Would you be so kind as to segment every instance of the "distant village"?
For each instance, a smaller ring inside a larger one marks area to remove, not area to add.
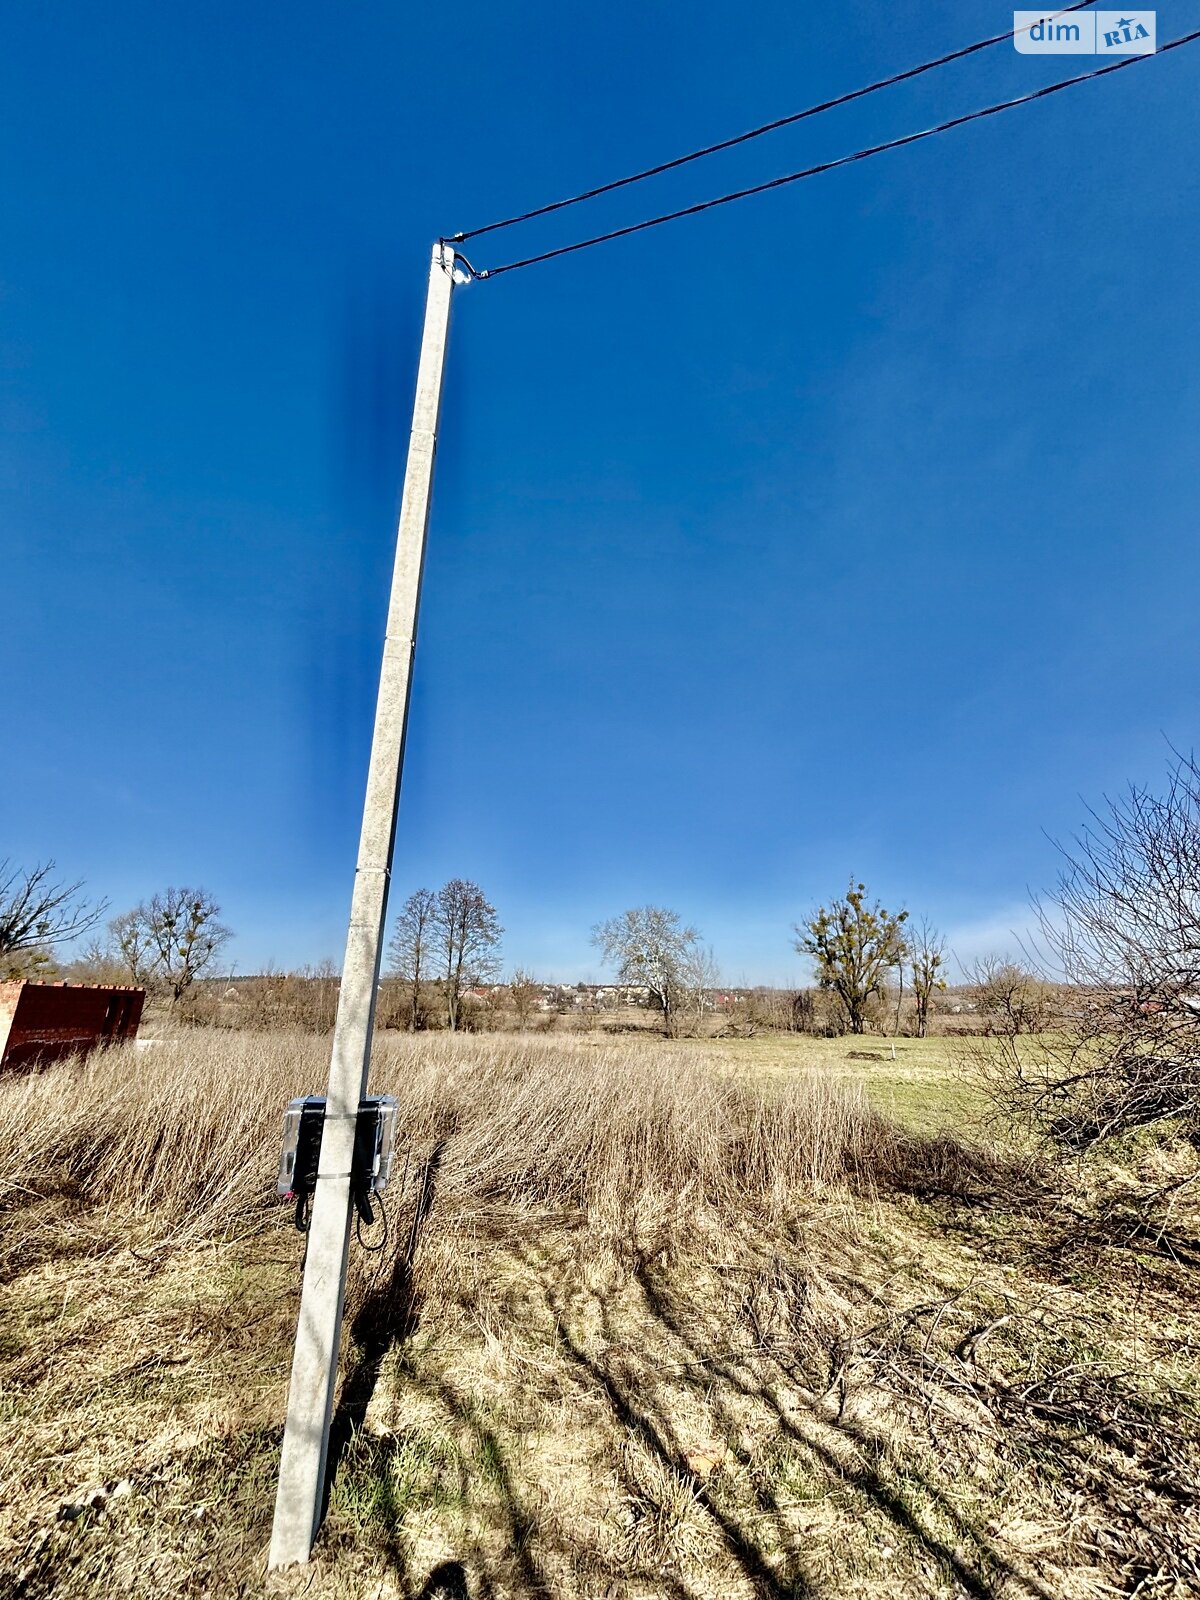
[[[623,1006],[647,1006],[652,998],[647,986],[577,983],[573,984],[535,984],[536,997],[532,1009],[545,1013],[573,1010],[613,1010]],[[490,1003],[496,998],[504,999],[510,994],[510,987],[507,983],[479,984],[463,992],[478,1001]]]
[[[654,1004],[651,990],[646,986],[631,984],[601,984],[580,982],[571,984],[532,984],[535,994],[532,1009],[542,1013],[561,1013],[565,1011],[610,1011],[625,1007],[649,1007]],[[511,985],[505,982],[480,984],[464,990],[464,996],[483,1003],[507,1002],[511,994]],[[737,1004],[744,998],[740,992],[718,990],[705,990],[704,1010],[723,1009]]]

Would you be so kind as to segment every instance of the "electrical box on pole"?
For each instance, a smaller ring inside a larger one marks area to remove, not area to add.
[[[351,1200],[361,1222],[370,1225],[374,1220],[370,1196],[382,1194],[390,1180],[395,1158],[396,1098],[389,1096],[367,1096],[360,1103],[357,1116],[350,1185]],[[312,1095],[293,1099],[285,1112],[283,1141],[277,1187],[280,1196],[296,1203],[296,1226],[306,1233],[309,1207],[316,1187],[326,1104],[325,1097]]]
[[[382,941],[387,905],[447,339],[456,257],[451,246],[439,241],[433,251],[379,687],[361,831],[323,1117],[269,1559],[272,1568],[308,1561],[320,1517],[337,1372],[349,1244],[356,1135],[367,1084]]]

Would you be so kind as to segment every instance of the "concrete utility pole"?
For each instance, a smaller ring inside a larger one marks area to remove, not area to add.
[[[319,1523],[338,1364],[351,1220],[350,1177],[357,1111],[367,1087],[383,932],[387,906],[405,737],[455,261],[454,249],[439,241],[433,252],[379,688],[345,955],[334,1034],[318,1172],[313,1201],[269,1559],[271,1568],[307,1562]]]

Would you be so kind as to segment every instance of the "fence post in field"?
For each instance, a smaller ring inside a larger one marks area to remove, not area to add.
[[[351,1218],[350,1176],[357,1111],[367,1085],[382,941],[390,878],[432,480],[455,261],[454,249],[439,241],[433,251],[382,664],[345,955],[336,1017],[317,1180],[313,1200],[269,1558],[271,1568],[307,1562],[319,1523],[338,1364]]]

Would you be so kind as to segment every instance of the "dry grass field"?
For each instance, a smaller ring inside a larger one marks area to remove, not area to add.
[[[639,1038],[385,1037],[373,1083],[399,1096],[407,1143],[380,1253],[354,1252],[329,1514],[309,1569],[269,1578],[265,1562],[303,1243],[272,1194],[282,1108],[289,1096],[323,1085],[326,1047],[319,1038],[201,1032],[0,1083],[0,1596],[300,1596],[554,1600],[949,1596],[1091,1600],[1200,1594],[1196,1219],[1178,1207],[1150,1230],[1120,1199],[1119,1175],[1052,1169],[988,1142],[946,1042],[845,1040],[755,1039],[672,1044]]]

